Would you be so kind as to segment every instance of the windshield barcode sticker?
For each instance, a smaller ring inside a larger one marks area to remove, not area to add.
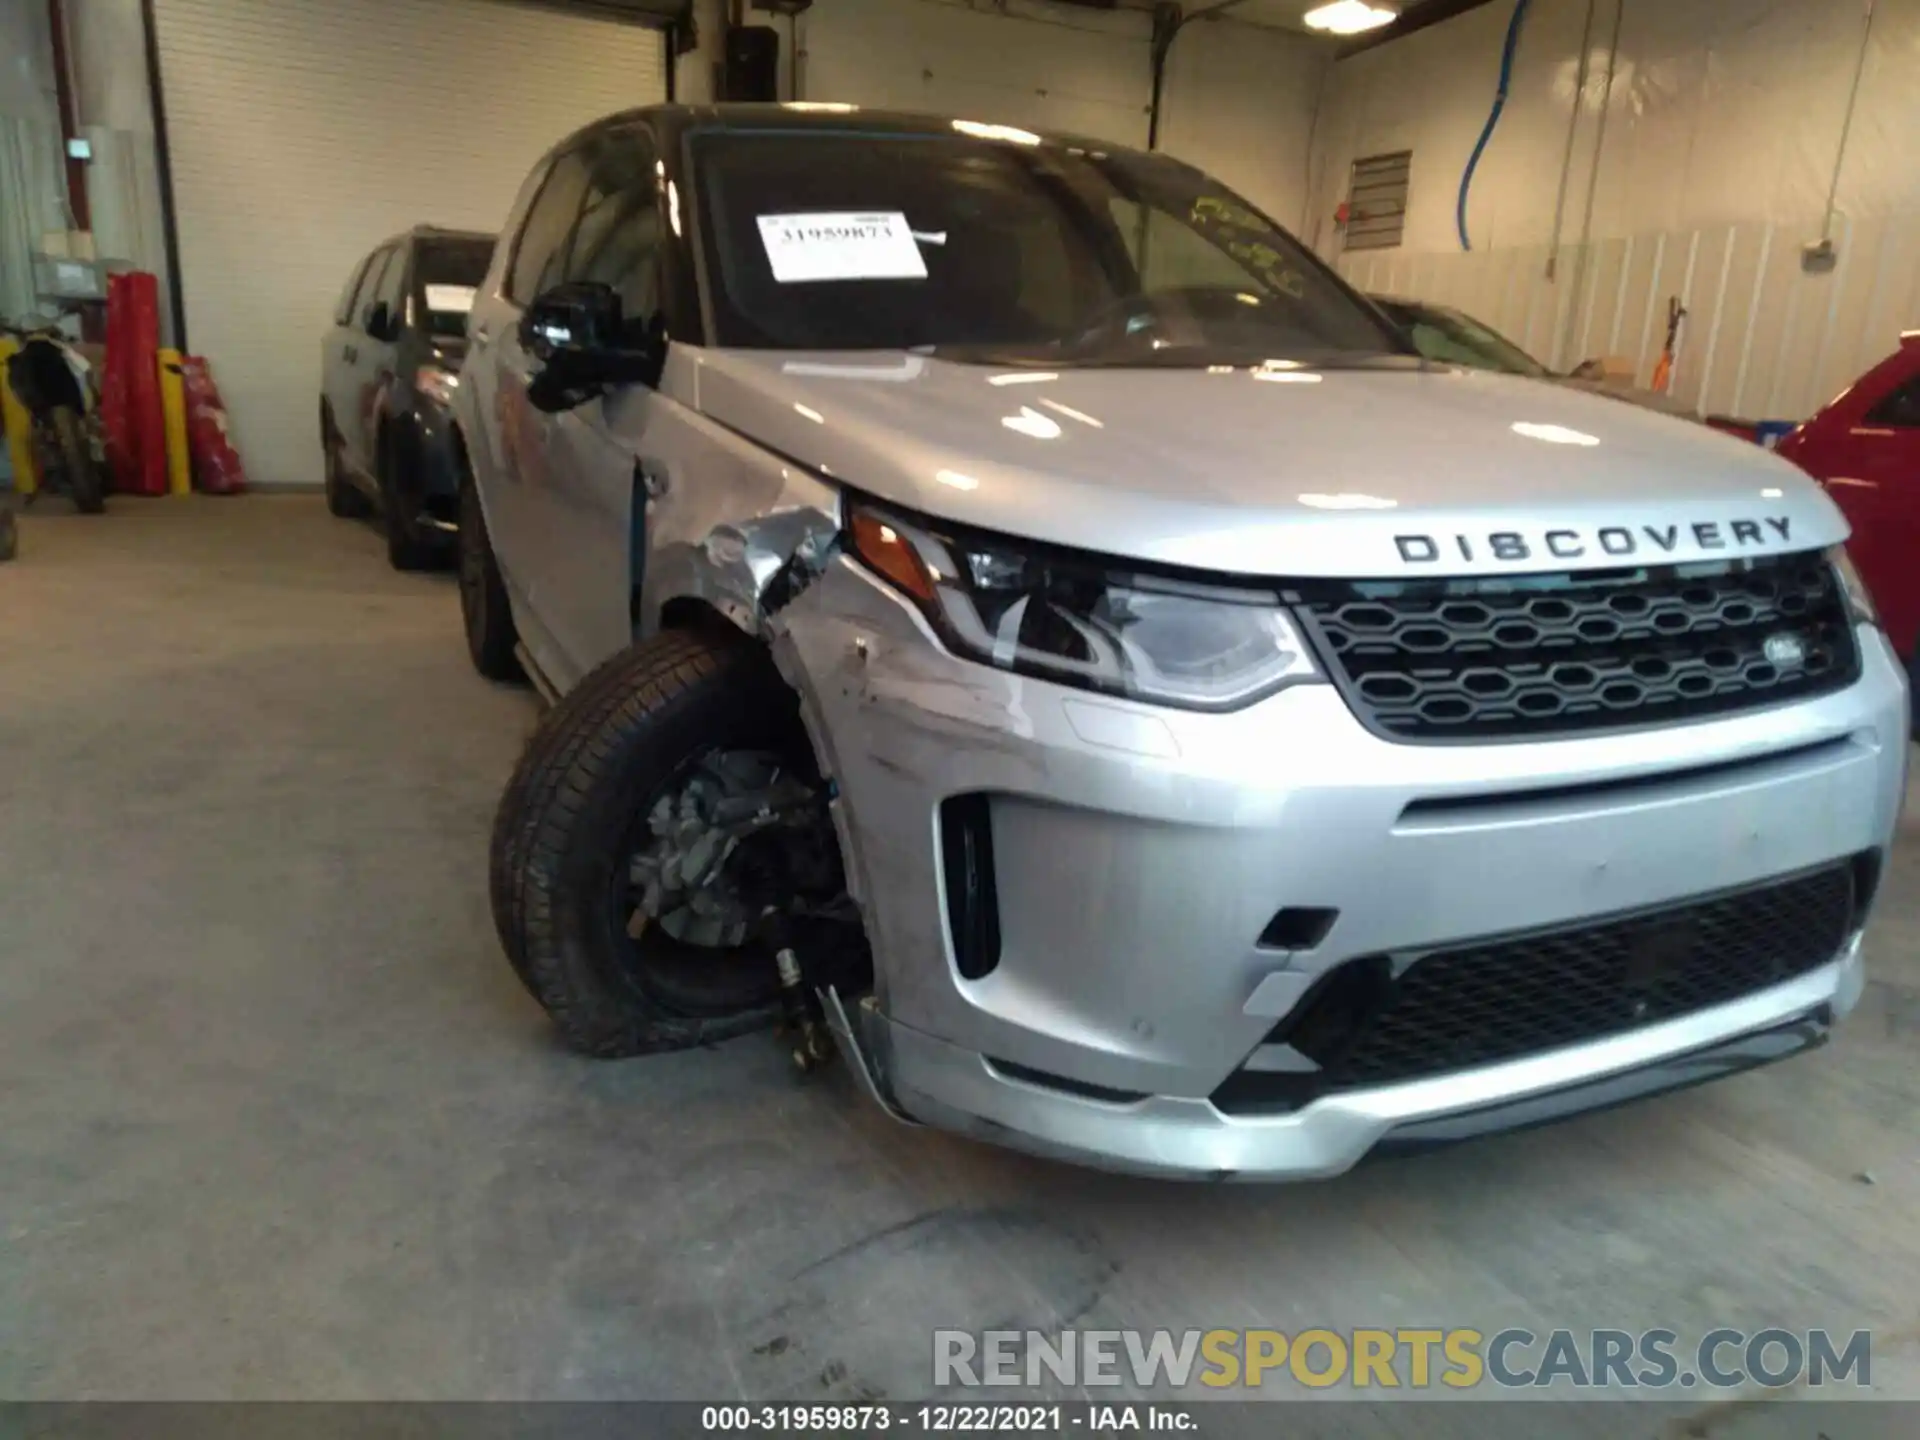
[[[783,284],[816,281],[926,278],[927,271],[916,240],[902,212],[823,212],[758,216],[758,224],[775,281]]]
[[[465,314],[472,310],[476,297],[476,288],[471,286],[429,282],[424,287],[424,296],[427,309],[432,312]]]

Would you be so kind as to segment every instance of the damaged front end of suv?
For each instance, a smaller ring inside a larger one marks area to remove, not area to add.
[[[561,146],[527,185],[473,322],[496,337],[468,366],[462,589],[470,646],[487,674],[526,669],[555,699],[501,802],[492,849],[494,914],[509,958],[572,1048],[604,1057],[683,1047],[778,1024],[804,1070],[838,1051],[869,1095],[895,1116],[1104,1167],[1184,1177],[1297,1178],[1337,1174],[1377,1147],[1444,1142],[1708,1079],[1816,1046],[1862,990],[1862,936],[1899,808],[1907,743],[1904,677],[1840,548],[1846,527],[1818,490],[1776,459],[1706,431],[1534,381],[1429,366],[1361,299],[1244,202],[1174,161],[966,122],[762,109],[669,107],[608,120]]]

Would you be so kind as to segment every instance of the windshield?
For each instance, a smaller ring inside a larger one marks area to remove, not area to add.
[[[1376,302],[1407,330],[1419,354],[1432,361],[1541,378],[1551,372],[1512,342],[1459,311],[1443,307],[1383,299]]]
[[[420,244],[416,266],[418,291],[415,299],[426,329],[435,334],[454,337],[464,336],[469,311],[490,264],[494,241],[475,237],[427,241]]]
[[[994,138],[771,131],[710,132],[693,137],[716,340],[723,346],[780,349],[925,349],[961,360],[1052,365],[1184,365],[1281,360],[1327,363],[1406,353],[1406,343],[1282,230],[1197,172],[1162,158]]]

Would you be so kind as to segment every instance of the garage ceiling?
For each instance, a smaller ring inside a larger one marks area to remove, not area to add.
[[[1325,0],[1242,0],[1229,13],[1236,19],[1246,22],[1298,30],[1306,30],[1301,18],[1309,10],[1315,8]]]
[[[1307,12],[1320,6],[1327,0],[1240,0],[1226,12],[1240,21],[1309,33],[1302,19]],[[1381,3],[1397,4],[1401,14],[1400,28],[1406,28],[1409,21],[1415,21],[1414,28],[1471,7],[1485,0],[1381,0]],[[1187,9],[1197,12],[1217,0],[1188,0]]]

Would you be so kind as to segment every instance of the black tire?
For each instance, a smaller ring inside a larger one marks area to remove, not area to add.
[[[362,519],[372,513],[372,507],[366,496],[347,478],[340,452],[341,440],[329,406],[323,401],[321,407],[321,441],[323,449],[324,487],[327,510],[335,517],[347,519]]]
[[[94,461],[84,429],[83,419],[78,413],[63,406],[54,410],[52,421],[61,462],[70,494],[77,509],[84,514],[101,514],[105,508],[104,478]]]
[[[401,463],[400,442],[393,431],[383,431],[380,439],[378,465],[384,532],[389,563],[395,571],[410,572],[437,568],[442,558],[442,547],[429,537],[423,536],[400,493],[398,468]]]
[[[530,994],[539,999],[526,966],[517,880],[520,864],[519,841],[528,776],[542,764],[531,752],[550,733],[545,726],[535,732],[497,805],[489,842],[489,903],[496,934],[513,971]]]
[[[717,630],[663,632],[609,660],[549,713],[510,785],[494,830],[496,857],[509,889],[502,907],[520,974],[573,1050],[600,1059],[687,1048],[764,1028],[778,1017],[778,979],[772,955],[754,944],[724,951],[685,944],[652,926],[630,939],[625,902],[628,860],[646,825],[652,799],[690,764],[715,749],[787,749],[804,743],[795,705],[763,649]]]
[[[507,787],[496,808],[489,849],[489,897],[496,933],[514,970],[528,990],[538,998],[525,965],[522,916],[518,878],[522,864],[523,840],[531,828],[526,822],[524,800],[531,777],[567,767],[589,736],[583,728],[541,723],[529,738]],[[603,666],[584,678],[574,692],[576,704],[597,705],[600,701],[589,697],[589,691],[616,689],[625,684],[624,672],[613,666]]]
[[[458,574],[463,623],[470,657],[476,670],[487,679],[510,683],[524,678],[516,654],[518,639],[504,582],[491,544],[476,485],[470,474],[462,476],[459,499]]]

